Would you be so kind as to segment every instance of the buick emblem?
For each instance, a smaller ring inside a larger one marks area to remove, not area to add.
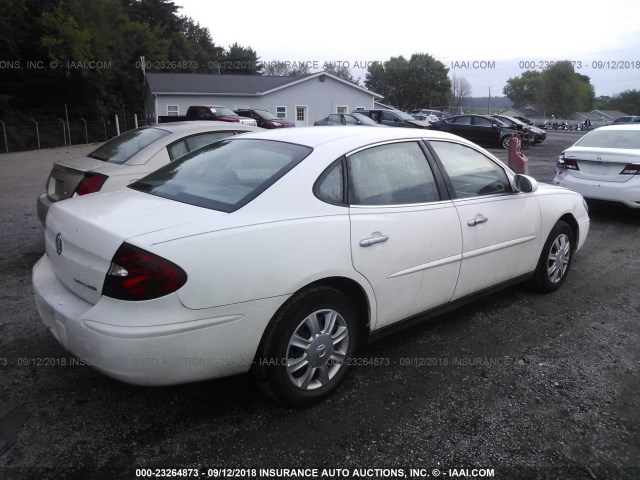
[[[58,255],[61,255],[63,248],[63,243],[61,235],[61,233],[58,233],[55,240],[56,251]]]

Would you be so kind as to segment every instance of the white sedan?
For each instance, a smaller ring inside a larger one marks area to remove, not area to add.
[[[221,141],[187,155],[122,190],[79,197],[52,205],[46,223],[46,253],[33,268],[33,284],[38,311],[45,324],[64,347],[110,377],[138,385],[165,385],[209,379],[252,371],[268,393],[293,406],[319,401],[338,388],[360,344],[499,288],[527,280],[540,291],[555,291],[565,280],[575,253],[585,243],[590,220],[582,196],[567,189],[537,183],[533,178],[515,174],[485,150],[459,137],[436,131],[409,129],[318,128],[310,127],[255,133]]]
[[[54,164],[46,185],[46,191],[37,199],[37,211],[39,219],[44,227],[47,213],[52,203],[72,197],[100,191],[114,190],[141,178],[187,153],[208,144],[235,134],[262,130],[256,127],[217,121],[208,121],[196,122],[188,121],[141,128],[126,132],[110,140],[86,156],[58,161]]]
[[[640,208],[640,124],[603,126],[588,133],[561,154],[556,164],[555,184],[569,188],[582,194],[585,198],[620,203],[632,208]]]

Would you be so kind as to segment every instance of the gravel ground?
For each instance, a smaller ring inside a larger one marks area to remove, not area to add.
[[[522,286],[510,288],[438,319],[364,347],[359,354],[362,365],[354,367],[337,393],[324,403],[302,410],[286,409],[263,396],[246,376],[174,387],[144,388],[118,383],[84,365],[68,365],[73,361],[39,320],[32,297],[31,267],[43,253],[42,231],[35,212],[35,199],[43,188],[53,160],[86,153],[94,147],[78,147],[0,155],[0,245],[0,478],[136,478],[136,469],[197,468],[200,477],[210,474],[219,478],[314,478],[314,472],[273,471],[261,476],[260,468],[318,468],[316,478],[418,478],[491,476],[495,478],[640,479],[640,360],[639,356],[640,212],[609,206],[591,205],[591,231],[585,247],[577,256],[566,284],[551,295],[534,294]],[[578,137],[572,132],[551,132],[545,144],[526,149],[532,175],[543,181],[551,181],[555,157]],[[259,469],[252,471],[218,472],[220,468]],[[39,364],[26,366],[23,359],[38,359]],[[507,152],[491,150],[505,159]]]

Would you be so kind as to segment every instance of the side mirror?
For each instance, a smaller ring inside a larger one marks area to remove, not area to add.
[[[492,128],[498,128],[498,124],[494,123],[492,124]]]
[[[532,193],[538,190],[538,185],[537,181],[533,178],[526,175],[518,174],[514,177],[515,181],[516,191],[524,193]]]

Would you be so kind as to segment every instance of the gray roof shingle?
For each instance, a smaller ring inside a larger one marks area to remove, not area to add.
[[[258,75],[224,74],[159,73],[158,73],[148,73],[146,77],[151,93],[192,93],[256,95],[303,79],[305,77],[264,76]]]

